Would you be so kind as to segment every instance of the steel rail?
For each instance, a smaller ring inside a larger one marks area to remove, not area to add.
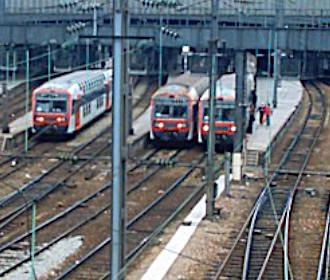
[[[277,238],[280,233],[280,230],[284,221],[284,217],[286,217],[285,221],[286,221],[285,229],[284,242],[284,275],[286,280],[290,279],[289,278],[289,272],[292,279],[293,279],[292,271],[290,269],[288,262],[289,258],[288,253],[288,236],[289,218],[292,204],[297,188],[301,181],[302,177],[302,173],[306,167],[310,158],[312,152],[315,146],[317,140],[321,132],[323,126],[323,122],[314,134],[312,145],[309,148],[309,150],[305,157],[304,161],[300,169],[300,171],[295,182],[295,184],[291,193],[287,204],[282,215],[281,222],[278,226],[276,233],[273,238],[273,241],[268,251],[267,256],[259,273],[257,280],[260,280],[265,272],[266,268],[272,252],[276,243]],[[298,136],[301,137],[307,125],[308,120],[310,120],[311,110],[309,110],[308,118],[305,123],[304,128]],[[310,108],[311,109],[313,105],[313,101],[312,100]],[[326,105],[322,102],[324,110]],[[312,94],[309,93],[310,99]],[[323,120],[325,119],[323,113]]]
[[[272,182],[276,179],[279,174],[279,170],[281,170],[288,160],[290,155],[295,147],[299,141],[300,137],[307,126],[307,122],[311,114],[312,108],[312,104],[310,104],[303,125],[293,139],[290,144],[273,173],[271,175],[269,179],[266,183],[261,192],[257,200],[257,202],[254,206],[249,215],[239,234],[224,261],[217,271],[213,279],[219,279],[224,270],[240,239],[242,235],[246,229],[256,209],[258,204],[260,203],[261,197],[265,195],[267,189],[271,193],[270,187]],[[280,225],[283,218],[279,221],[276,219],[278,226],[277,232],[279,232]]]
[[[39,196],[34,198],[34,199],[27,202],[27,204],[22,205],[14,209],[4,217],[1,217],[0,221],[3,221],[0,225],[0,230],[10,223],[11,222],[30,207],[32,206],[33,202],[37,202],[41,200],[58,188],[64,185],[66,181],[76,174],[76,173],[80,171],[82,167],[83,167],[93,160],[92,157],[91,159],[84,162],[79,166],[78,166],[66,176],[59,181],[46,191]],[[96,155],[101,153],[112,143],[107,143],[107,144],[99,149],[95,154]],[[154,155],[157,151],[158,150],[152,150],[152,152],[148,153],[147,157],[150,157]]]
[[[289,237],[289,233],[290,215],[292,210],[293,200],[296,194],[303,175],[303,171],[305,170],[311,156],[313,150],[314,150],[316,143],[319,138],[324,127],[325,121],[325,117],[327,113],[324,97],[324,96],[321,90],[314,85],[320,95],[322,103],[322,119],[320,124],[317,129],[314,133],[313,136],[313,140],[311,144],[310,146],[309,144],[309,149],[297,178],[290,198],[288,207],[286,211],[286,218],[284,231],[285,233],[285,241],[284,254],[285,256],[284,261],[285,259],[284,266],[284,272],[285,280],[289,280],[288,271],[288,266],[287,261],[289,257],[288,253]]]
[[[250,229],[249,232],[248,237],[245,254],[244,261],[242,277],[242,280],[246,280],[247,279],[249,263],[253,235],[256,221],[257,221],[257,216],[260,209],[262,205],[266,198],[267,197],[263,196],[262,197],[258,202],[254,211],[250,225]]]
[[[39,176],[23,186],[17,189],[13,192],[9,194],[5,197],[0,200],[0,206],[4,205],[13,199],[18,197],[20,194],[34,186],[37,183],[46,176],[48,175],[59,167],[66,162],[65,160],[61,160],[60,162],[56,164],[51,167],[45,172]],[[77,154],[88,146],[92,144],[95,140],[105,135],[109,131],[109,127],[106,127],[88,141],[82,144],[72,151],[69,155],[70,158],[74,158]],[[146,90],[146,94],[141,95],[141,97],[134,102],[134,106],[138,106],[144,99],[148,92],[152,89],[153,85],[154,84],[148,84],[148,86]],[[7,159],[6,159],[2,162],[0,162],[0,165],[4,163],[6,163],[13,159],[17,157],[14,156]],[[135,118],[137,118],[144,113],[142,110]],[[87,159],[88,162],[91,159]],[[46,128],[49,129],[49,127]],[[24,152],[20,153],[21,154]]]
[[[329,237],[330,231],[330,200],[328,203],[328,210],[327,214],[326,223],[323,236],[322,247],[320,256],[319,261],[318,271],[316,280],[327,280],[328,278],[329,272],[329,268],[330,248],[330,235]]]
[[[193,172],[194,168],[191,167],[179,178],[159,197],[152,202],[126,224],[127,229],[132,226],[144,217],[150,211],[159,204],[171,194],[174,190],[178,188],[185,179]],[[86,254],[74,264],[68,268],[53,280],[58,280],[65,279],[69,275],[81,265],[97,253],[107,245],[111,242],[111,238],[107,238],[104,240]],[[204,156],[203,155],[200,159],[201,162],[203,160]]]
[[[91,162],[94,159],[92,158],[78,166],[68,174],[60,180],[51,186],[48,190],[33,198],[29,200],[27,204],[22,205],[14,209],[4,217],[0,218],[1,223],[0,228],[1,229],[9,223],[15,218],[16,218],[18,213],[22,213],[22,210],[24,210],[23,213],[27,208],[31,207],[34,202],[38,202],[40,201],[55,190],[65,184],[65,182],[81,170],[81,168]],[[6,197],[1,202],[0,200],[0,205],[3,206],[8,203],[13,199],[25,191],[32,188],[35,184],[39,183],[42,179],[50,174],[64,163],[66,161],[60,161],[44,173],[40,175],[31,182],[25,185],[14,193],[13,196]],[[110,143],[107,143],[96,152],[95,155],[99,154],[109,147]],[[6,218],[6,220],[3,219]]]
[[[63,218],[72,212],[96,197],[101,193],[106,191],[112,187],[112,183],[108,183],[103,186],[94,192],[88,195],[71,206],[67,208],[60,213],[44,222],[36,227],[35,231],[37,232],[41,230],[55,222]],[[93,220],[103,213],[106,210],[110,208],[111,204],[106,205],[92,215],[91,216],[70,228],[59,236],[47,243],[47,245],[37,251],[34,255],[38,255],[44,251],[49,248],[57,242],[66,237],[74,231],[78,229],[86,224],[90,221]],[[0,253],[8,249],[18,242],[20,242],[32,234],[32,230],[25,233],[15,239],[0,247]],[[29,256],[24,259],[3,271],[0,272],[0,277],[6,274],[15,269],[24,263],[30,260],[32,258]],[[153,156],[158,150],[153,150],[145,156],[148,158]],[[135,186],[129,189],[128,195],[137,189]],[[130,171],[137,168],[142,165],[137,164],[128,171]],[[146,176],[149,177],[149,174]]]

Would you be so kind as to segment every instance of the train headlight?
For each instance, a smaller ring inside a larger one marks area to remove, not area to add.
[[[64,117],[57,117],[56,121],[59,122],[65,122],[66,120],[66,118]]]
[[[164,128],[164,123],[162,122],[157,122],[156,121],[155,126],[161,129]]]
[[[209,130],[209,125],[206,124],[202,127],[203,131],[208,132]]]
[[[38,122],[44,122],[45,118],[44,120],[44,117],[36,117],[36,119],[34,119]]]
[[[233,132],[236,132],[236,126],[231,126],[230,130]]]
[[[177,126],[178,129],[185,128],[186,126],[186,124],[182,123],[178,123]]]

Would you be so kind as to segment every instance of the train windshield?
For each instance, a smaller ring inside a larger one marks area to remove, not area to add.
[[[166,118],[187,118],[188,108],[187,106],[183,105],[176,105],[160,104],[156,104],[154,108],[154,115],[155,117]]]
[[[36,95],[36,100],[35,111],[39,113],[66,113],[67,111],[67,95],[63,94],[53,93],[41,93]]]
[[[215,121],[234,121],[235,117],[235,108],[234,106],[222,107],[218,107],[218,105],[215,109]],[[208,121],[209,119],[209,109],[208,107],[204,107],[203,114],[203,119],[204,121]]]

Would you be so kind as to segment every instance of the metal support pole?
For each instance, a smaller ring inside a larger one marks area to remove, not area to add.
[[[279,45],[279,31],[282,27],[283,26],[284,10],[284,0],[279,0],[275,2],[276,8],[276,24],[274,34],[274,69],[273,73],[274,78],[273,95],[273,107],[275,108],[277,107],[278,99],[277,92],[279,80],[279,73],[280,69],[279,68],[279,64],[280,56],[278,51]]]
[[[17,62],[17,54],[15,49],[13,52],[13,74],[12,79],[15,83],[16,79],[16,78],[17,64],[16,66]]]
[[[235,109],[236,131],[234,138],[234,152],[241,153],[243,144],[244,130],[245,114],[245,110],[244,106],[245,102],[245,88],[246,66],[246,54],[242,51],[237,51],[235,59],[236,83],[236,88]]]
[[[6,0],[0,0],[0,22],[5,22],[6,12]]]
[[[97,27],[98,27],[97,24],[97,13],[96,0],[94,0],[93,16],[93,35],[96,36],[97,36],[97,30],[98,32]]]
[[[86,70],[90,69],[89,68],[90,58],[90,44],[89,39],[86,39]]]
[[[160,19],[159,36],[159,63],[158,80],[158,87],[160,88],[162,84],[162,77],[163,59],[162,60],[163,54],[163,50],[162,43],[163,37],[162,26],[163,18],[161,15]]]
[[[269,30],[268,39],[268,53],[267,51],[268,56],[267,59],[268,57],[267,64],[267,69],[268,77],[271,77],[271,58],[272,42],[272,30]]]
[[[31,267],[30,275],[30,279],[33,280],[37,279],[36,278],[35,267],[35,250],[36,232],[36,205],[37,204],[33,203],[32,208],[32,226],[31,233],[32,231],[31,238],[31,246],[30,250],[31,263],[30,267]]]
[[[214,214],[215,205],[214,180],[215,182],[214,173],[214,160],[215,142],[214,121],[215,99],[216,90],[217,68],[218,70],[216,53],[217,51],[217,44],[218,40],[214,38],[217,34],[217,16],[218,0],[212,0],[212,20],[211,39],[209,42],[209,51],[210,63],[211,67],[209,72],[210,76],[209,106],[209,124],[208,141],[207,168],[206,172],[207,176],[207,196],[206,215],[207,219],[212,219]]]
[[[29,51],[27,48],[26,53],[26,91],[25,108],[25,114],[28,114],[29,110],[29,92],[30,88],[29,84],[30,74],[29,55]],[[25,129],[25,152],[29,151],[28,150],[28,128],[26,124]]]
[[[209,49],[211,62],[210,79],[210,84],[209,105],[208,103],[209,109],[209,126],[208,139],[207,146],[208,144],[207,165],[207,209],[206,214],[208,219],[211,219],[213,217],[215,205],[214,204],[214,159],[215,143],[214,120],[215,101],[216,83],[216,71],[217,67],[216,63],[217,59],[215,55],[215,49],[217,41],[209,41]]]
[[[242,175],[242,159],[243,141],[245,133],[245,116],[246,108],[244,107],[245,101],[245,88],[246,66],[246,55],[244,51],[237,51],[235,58],[236,83],[235,113],[236,127],[236,132],[234,136],[233,170],[233,179],[240,182]]]
[[[48,82],[51,78],[51,47],[49,43],[48,46]]]
[[[2,113],[3,118],[2,127],[2,132],[5,133],[9,133],[9,129],[8,122],[9,118],[8,117],[8,98],[7,85],[8,84],[4,83],[2,85],[2,109],[3,115]]]
[[[9,65],[10,53],[8,49],[6,52],[6,82],[7,86],[9,82]]]
[[[279,61],[278,48],[277,42],[278,36],[277,31],[275,31],[274,38],[274,54],[273,73],[273,77],[274,81],[273,86],[273,107],[276,108],[277,106],[277,97],[278,79],[278,59]]]
[[[128,82],[127,93],[128,91],[127,100],[127,126],[128,132],[127,130],[127,135],[134,135],[133,122],[133,105],[132,107],[133,101],[133,88],[132,81],[129,76],[128,78]],[[128,69],[127,72],[128,74]]]
[[[130,78],[129,72],[130,58],[130,40],[126,40],[124,41],[125,47],[125,71],[124,75],[125,79],[124,81],[126,89],[125,90],[125,98],[126,114],[127,112],[126,119],[126,136],[132,135],[134,134],[133,127],[133,120],[132,95],[133,91],[132,86],[132,82]],[[125,20],[125,34],[128,34],[129,22],[130,22],[128,13],[126,13]]]
[[[115,0],[113,7],[114,29],[114,36],[122,37],[119,39],[114,39],[113,48],[114,69],[113,92],[113,107],[112,122],[113,126],[112,143],[112,165],[113,187],[112,202],[113,206],[112,215],[112,240],[111,263],[111,280],[123,279],[125,275],[119,274],[120,270],[124,267],[125,255],[126,223],[126,190],[125,186],[126,176],[126,166],[127,154],[125,120],[125,105],[123,92],[125,89],[124,83],[125,77],[124,71],[128,70],[125,64],[125,56],[123,55],[125,30],[126,15],[125,7],[127,7],[127,0],[123,1]]]
[[[225,192],[226,196],[230,196],[230,168],[231,154],[229,152],[225,152]]]

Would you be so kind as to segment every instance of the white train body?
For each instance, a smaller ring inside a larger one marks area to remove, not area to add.
[[[47,133],[62,134],[71,134],[77,131],[109,109],[111,108],[111,77],[112,75],[111,70],[88,70],[84,71],[77,71],[51,80],[34,90],[32,97],[33,124],[36,131],[41,130],[48,125]]]

